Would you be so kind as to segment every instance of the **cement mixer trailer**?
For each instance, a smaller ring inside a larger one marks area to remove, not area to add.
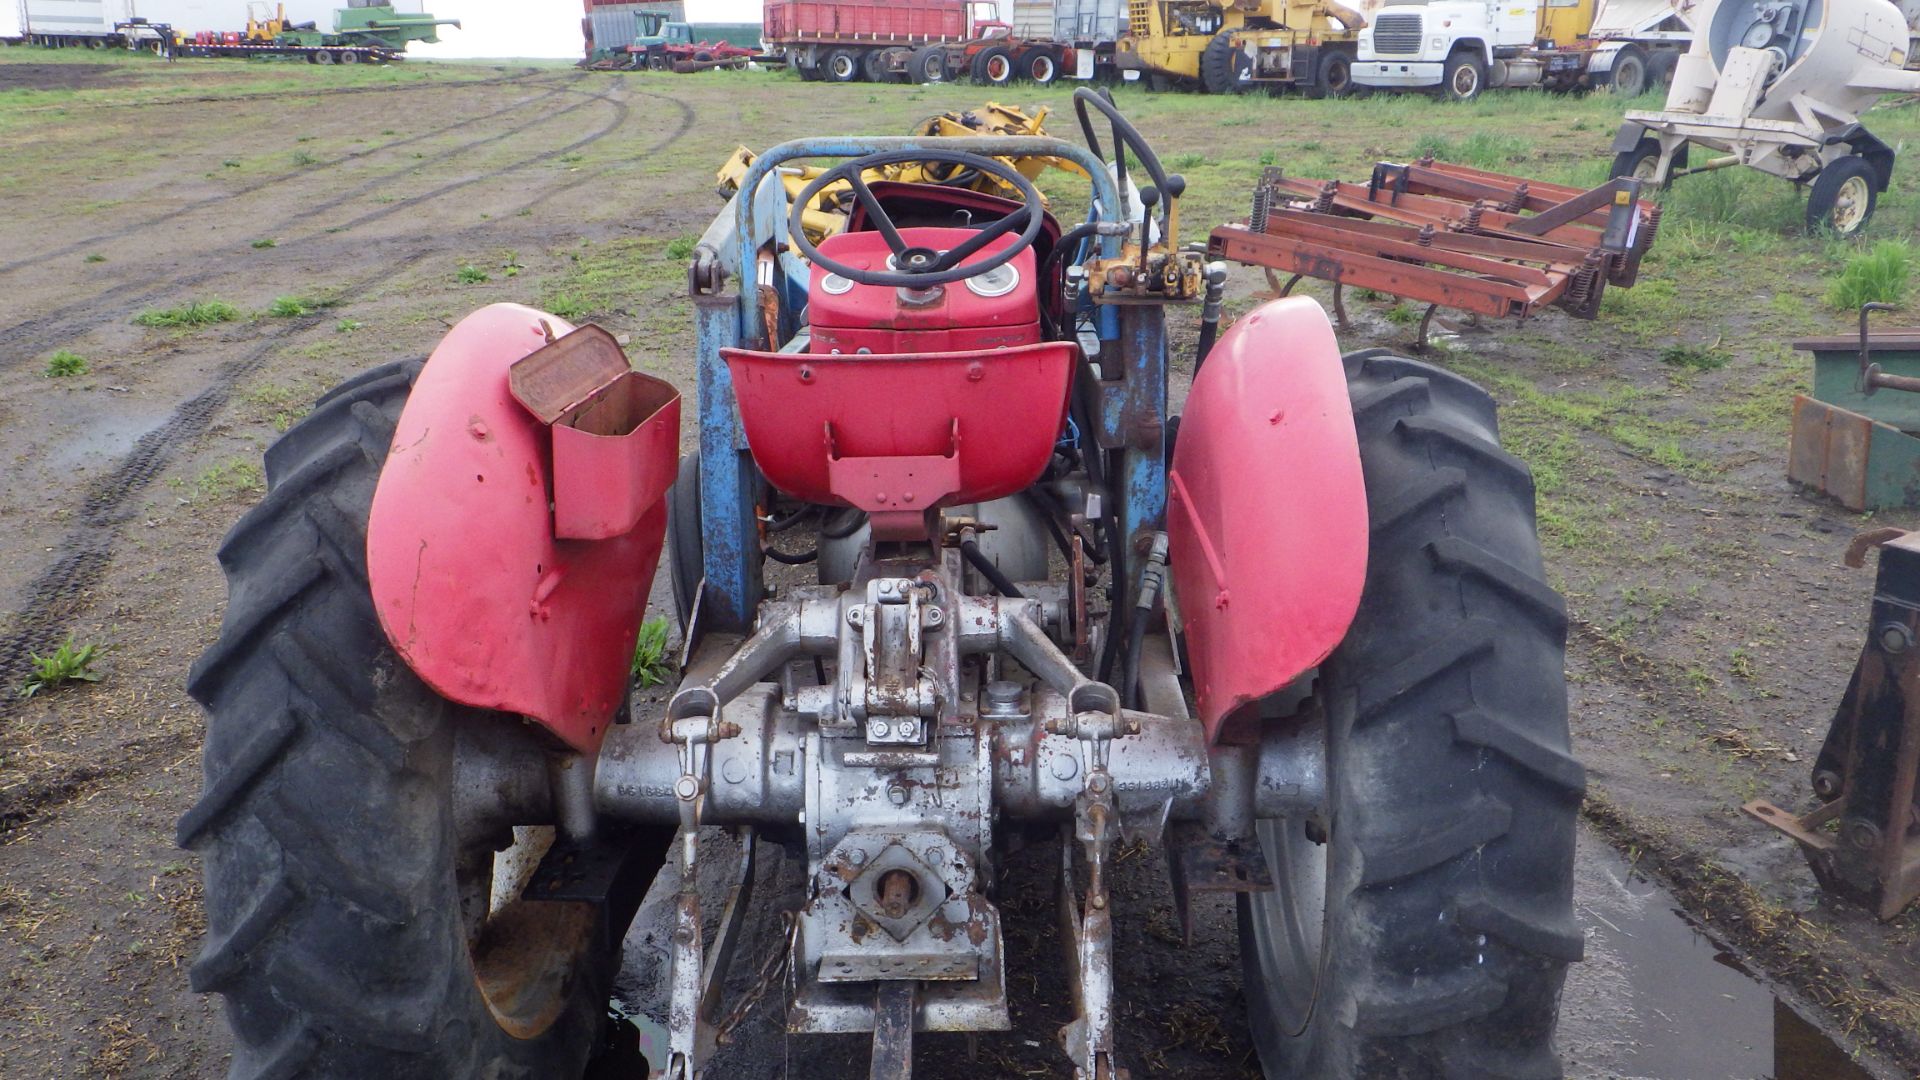
[[[1664,186],[1677,176],[1735,165],[1747,165],[1807,187],[1805,222],[1810,232],[1850,236],[1863,229],[1890,180],[1895,150],[1866,130],[1859,119],[1884,93],[1920,91],[1920,71],[1905,70],[1909,45],[1908,21],[1890,0],[1720,0],[1697,13],[1694,43],[1678,62],[1664,110],[1628,113],[1615,139],[1612,173]],[[1717,151],[1714,157],[1689,166],[1690,149]]]

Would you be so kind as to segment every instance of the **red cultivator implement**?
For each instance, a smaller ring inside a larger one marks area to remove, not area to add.
[[[1065,985],[1062,1076],[1123,1080],[1126,891],[1112,886],[1126,844],[1164,849],[1182,922],[1193,895],[1229,892],[1237,902],[1252,1036],[1272,1077],[1557,1075],[1551,1035],[1564,968],[1583,951],[1571,908],[1574,824],[1585,776],[1568,749],[1562,603],[1544,582],[1526,469],[1499,450],[1492,399],[1456,375],[1378,350],[1341,356],[1325,313],[1309,298],[1277,299],[1219,330],[1224,272],[1179,246],[1177,201],[1184,187],[1108,99],[1076,92],[1087,147],[1035,136],[801,139],[755,159],[688,266],[698,325],[698,438],[682,452],[678,392],[631,367],[610,335],[511,304],[464,318],[425,361],[389,365],[342,385],[267,453],[268,493],[222,546],[230,608],[190,687],[210,711],[206,793],[179,830],[205,856],[209,932],[193,985],[228,997],[236,1076],[577,1077],[600,1042],[614,974],[643,893],[657,894],[643,935],[662,964],[625,980],[662,1033],[648,1064],[668,1080],[749,1075],[729,1038],[761,995],[790,1034],[870,1033],[873,1079],[908,1077],[916,1033],[1007,1030],[1017,987]],[[1064,980],[1046,981],[1006,944],[1003,871],[1016,859],[1053,877]],[[678,687],[650,716],[632,693],[635,647],[657,562],[670,576],[685,644]],[[792,852],[776,949],[748,996],[726,1000],[754,897],[756,849]],[[1167,308],[1200,303],[1202,326],[1184,416],[1170,411]],[[1092,189],[1064,222],[1012,161],[1073,161]],[[847,229],[814,241],[803,219],[828,190],[845,191]],[[793,193],[781,171],[821,158],[840,161]],[[905,165],[925,182],[868,181],[871,171]],[[976,173],[1017,198],[971,190]]]
[[[1525,318],[1552,304],[1579,318],[1595,318],[1605,286],[1630,287],[1658,229],[1659,207],[1639,200],[1639,182],[1624,177],[1588,191],[1437,162],[1430,157],[1413,164],[1378,163],[1366,184],[1287,178],[1276,168],[1267,168],[1254,193],[1249,221],[1215,228],[1208,249],[1214,256],[1267,269],[1277,292],[1284,295],[1304,276],[1334,282],[1337,308],[1342,286],[1351,285],[1428,304],[1419,332],[1422,343],[1434,308],[1447,307],[1493,317]],[[1282,286],[1273,274],[1294,275]]]

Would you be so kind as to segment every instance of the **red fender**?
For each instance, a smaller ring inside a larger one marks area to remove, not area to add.
[[[450,701],[528,716],[583,753],[595,752],[625,693],[638,630],[664,539],[666,489],[675,472],[680,399],[670,386],[634,372],[654,394],[629,423],[607,428],[603,401],[574,409],[551,428],[514,398],[508,369],[548,342],[544,321],[557,336],[573,332],[565,321],[526,307],[500,303],[470,314],[445,336],[421,372],[398,423],[372,506],[367,539],[370,584],[381,625],[396,650],[425,682]],[[561,501],[597,480],[601,504],[632,509],[571,526],[563,519],[561,532],[595,539],[557,538],[555,520],[555,443],[563,433]],[[624,369],[624,359],[608,338],[605,346]],[[599,423],[579,419],[597,412]]]
[[[1183,414],[1169,480],[1168,526],[1170,558],[1198,707],[1211,741],[1236,710],[1283,687],[1325,659],[1345,635],[1357,608],[1367,565],[1368,517],[1358,446],[1341,356],[1326,314],[1311,298],[1289,298],[1266,303],[1223,332],[1193,383]]]

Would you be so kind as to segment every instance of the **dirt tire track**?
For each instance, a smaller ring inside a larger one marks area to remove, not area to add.
[[[35,107],[18,111],[25,114],[40,112],[107,110],[111,109],[160,107],[193,104],[240,102],[312,97],[335,97],[348,94],[390,93],[454,87],[459,88],[498,84],[531,78],[541,73],[541,68],[528,67],[514,74],[478,79],[465,79],[384,86],[367,86],[275,91],[230,95],[200,95],[152,100]]]
[[[161,218],[138,221],[121,228],[77,241],[61,248],[0,264],[0,274],[49,261],[130,236],[172,221],[184,215],[343,164],[400,148],[489,120],[512,111],[534,105],[565,92],[583,78],[568,79],[568,86],[554,88],[533,98],[523,100],[431,130],[320,162],[300,172],[269,178],[180,206]],[[370,185],[379,183],[378,179],[357,190],[363,191]],[[531,86],[543,85],[537,82],[527,82]],[[402,172],[418,168],[417,164]]]
[[[9,356],[0,357],[0,372],[26,363],[39,353],[71,339],[92,325],[105,320],[128,318],[150,302],[231,272],[227,266],[215,265],[197,273],[168,278],[162,286],[142,292],[114,308],[105,308],[106,299],[138,287],[140,283],[124,283],[0,331],[0,338],[9,342]],[[451,182],[369,212],[335,227],[332,232],[343,233],[476,184],[566,155],[606,137],[624,124],[630,113],[629,106],[611,96],[617,86],[561,111],[566,113],[600,101],[614,106],[613,118],[597,130],[566,145],[528,157],[503,168]],[[453,154],[496,140],[495,136],[469,143]],[[678,138],[691,124],[690,118],[685,118],[671,138]],[[381,180],[397,179],[405,172]]]
[[[244,355],[217,368],[212,384],[176,408],[165,422],[141,436],[110,472],[90,485],[82,501],[79,523],[60,543],[65,554],[28,583],[22,604],[0,637],[0,684],[24,667],[29,652],[54,639],[93,604],[90,592],[104,577],[112,561],[121,526],[134,517],[128,501],[160,476],[178,452],[205,433],[230,399],[238,382],[260,368],[294,337],[321,324],[327,316],[317,314],[297,320]],[[36,785],[32,800],[12,800],[0,806],[0,835],[44,817],[83,794],[96,782],[119,774],[65,775],[56,782]],[[681,116],[675,128],[646,149],[649,154],[666,149],[689,132],[698,118],[695,110],[682,101],[659,94],[635,91],[640,96],[673,104]],[[432,256],[433,252],[420,252],[350,285],[343,293],[350,295],[372,289]],[[557,156],[605,137],[631,114],[626,102],[616,100],[617,121],[543,157]],[[609,174],[604,168],[547,189],[525,205],[533,206]],[[14,713],[19,703],[9,696],[0,696],[0,721]]]

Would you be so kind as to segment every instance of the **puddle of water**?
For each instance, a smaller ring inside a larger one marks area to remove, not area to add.
[[[1692,1080],[1874,1080],[1845,1051],[1743,968],[1737,959],[1685,918],[1674,898],[1657,885],[1637,875],[1597,836],[1581,835],[1576,911],[1588,938],[1588,961],[1570,971],[1563,1049],[1571,1075]]]

